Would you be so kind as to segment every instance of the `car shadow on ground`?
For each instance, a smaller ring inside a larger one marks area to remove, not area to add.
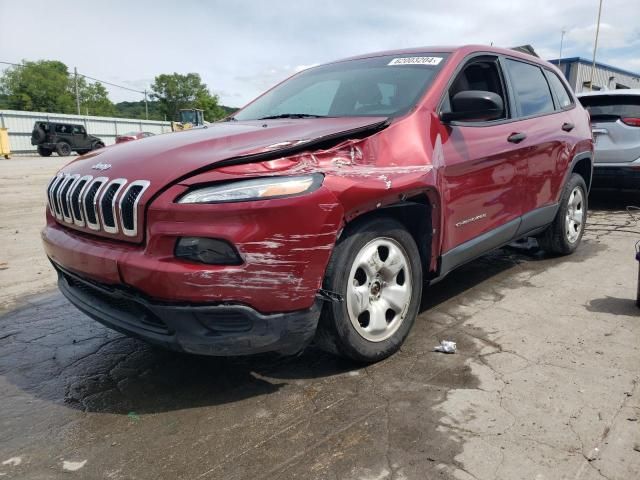
[[[619,298],[607,296],[606,297],[592,300],[589,303],[586,307],[589,312],[604,313],[627,316],[638,318],[640,315],[640,309],[636,304],[635,300],[627,298]]]
[[[197,356],[166,351],[108,330],[79,313],[58,294],[3,316],[0,320],[4,331],[18,332],[5,338],[0,335],[0,349],[10,346],[17,350],[13,355],[0,356],[0,372],[13,384],[41,398],[82,410],[125,414],[134,409],[140,414],[236,402],[247,398],[274,393],[290,382],[331,377],[362,369],[363,365],[333,356],[311,346],[297,356],[284,357],[274,354],[226,358]],[[489,254],[462,267],[437,284],[424,289],[419,322],[429,322],[429,311],[475,287],[523,263],[546,259],[542,253],[505,248]],[[24,324],[29,324],[30,331],[41,331],[43,335],[29,335],[22,331]],[[23,338],[25,343],[16,344]]]
[[[365,366],[325,353],[312,345],[298,355],[285,357],[275,354],[266,354],[244,357],[207,357],[176,353],[156,348],[106,329],[81,314],[57,294],[0,317],[0,353],[6,346],[17,349],[15,354],[0,355],[0,374],[6,376],[11,383],[41,398],[87,411],[127,414],[133,409],[140,414],[238,402],[244,399],[274,393],[291,382],[334,377],[358,370]],[[434,285],[424,288],[418,322],[429,322],[430,311],[447,308],[446,303],[487,282],[496,283],[504,273],[508,277],[500,279],[500,288],[520,286],[523,280],[509,281],[510,271],[541,271],[558,261],[584,261],[604,246],[587,240],[572,257],[558,259],[548,256],[541,249],[509,246],[485,255],[459,268]],[[44,332],[21,344],[8,345],[26,335],[25,324],[29,329]],[[425,335],[430,329],[423,324],[420,329],[414,328],[413,335]],[[614,308],[594,299],[591,308]],[[16,335],[2,336],[3,331],[16,331]],[[482,294],[491,288],[479,288]],[[626,305],[617,307],[627,312]],[[425,340],[412,343],[420,346]],[[403,355],[412,353],[403,348]],[[393,356],[388,362],[397,361]]]
[[[609,212],[620,211],[624,211],[630,206],[640,207],[640,192],[609,190],[592,190],[589,195],[589,211],[596,211]]]

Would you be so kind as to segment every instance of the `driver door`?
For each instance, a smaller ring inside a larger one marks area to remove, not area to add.
[[[494,92],[502,98],[505,111],[500,119],[488,121],[453,121],[445,126],[442,144],[443,165],[438,174],[444,198],[444,228],[442,270],[445,271],[506,243],[516,234],[522,213],[522,198],[527,166],[527,147],[510,139],[517,130],[512,119],[512,104],[499,57],[484,55],[467,61],[448,88],[441,111],[451,111],[451,98],[460,91],[475,90]]]
[[[88,136],[84,127],[82,126],[74,126],[73,131],[74,147],[80,149],[90,149],[91,147]]]

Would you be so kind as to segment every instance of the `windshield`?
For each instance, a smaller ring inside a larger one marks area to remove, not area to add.
[[[197,123],[196,112],[194,111],[181,111],[180,114],[180,118],[182,123]]]
[[[431,83],[444,62],[446,54],[426,54],[392,55],[347,61],[312,68],[298,74],[279,85],[249,105],[232,118],[239,120],[254,120],[271,118],[329,117],[360,116],[392,116],[404,113],[414,106],[423,92]]]

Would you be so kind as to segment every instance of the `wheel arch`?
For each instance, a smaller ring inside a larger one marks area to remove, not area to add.
[[[591,187],[593,174],[593,152],[583,152],[574,156],[569,173],[576,173],[582,176],[587,187],[587,194]],[[567,176],[565,183],[569,180],[570,175]]]
[[[417,194],[413,191],[411,197],[402,196],[400,201],[379,207],[362,213],[346,222],[343,230],[340,234],[340,238],[363,222],[376,218],[384,217],[393,219],[402,224],[413,237],[421,257],[421,263],[423,270],[423,277],[426,281],[434,270],[433,261],[437,256],[434,252],[434,245],[438,244],[436,234],[439,230],[438,210],[437,206],[438,196],[434,190],[426,190]]]

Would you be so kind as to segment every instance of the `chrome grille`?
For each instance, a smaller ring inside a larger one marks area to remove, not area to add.
[[[99,194],[102,188],[109,179],[106,177],[98,177],[91,182],[88,188],[87,192],[82,201],[87,227],[93,230],[100,230],[100,225],[98,217],[98,209],[97,211]]]
[[[100,200],[100,209],[102,220],[102,225],[105,232],[112,233],[118,233],[118,227],[116,221],[116,199],[119,193],[128,180],[120,178],[111,181],[105,188]]]
[[[90,175],[88,175],[80,178],[70,193],[70,199],[73,221],[76,226],[85,226],[85,222],[81,199],[86,186],[94,178]]]
[[[143,193],[149,186],[151,182],[144,180],[138,180],[129,184],[126,190],[121,197],[119,208],[121,214],[122,230],[125,235],[133,237],[137,235],[138,216],[137,214],[139,201]]]
[[[60,202],[59,193],[64,184],[68,181],[69,177],[68,175],[64,175],[59,177],[54,186],[52,190],[52,195],[54,215],[59,219],[62,219],[62,212]]]
[[[57,183],[62,177],[61,173],[51,179],[48,185],[47,190],[48,203],[51,214],[55,217],[56,212],[55,212],[53,196],[53,192]]]
[[[71,211],[71,206],[69,202],[69,194],[72,188],[75,184],[78,179],[79,179],[79,175],[73,175],[68,177],[67,181],[63,185],[60,190],[60,199],[62,214],[64,221],[69,223],[72,222]]]
[[[127,236],[134,237],[138,236],[139,226],[138,210],[141,197],[150,184],[148,180],[138,180],[128,183],[128,179],[120,178],[111,180],[106,177],[100,177],[94,178],[90,175],[82,176],[78,174],[60,174],[52,178],[47,187],[48,206],[51,213],[60,222],[112,234],[122,233]]]

